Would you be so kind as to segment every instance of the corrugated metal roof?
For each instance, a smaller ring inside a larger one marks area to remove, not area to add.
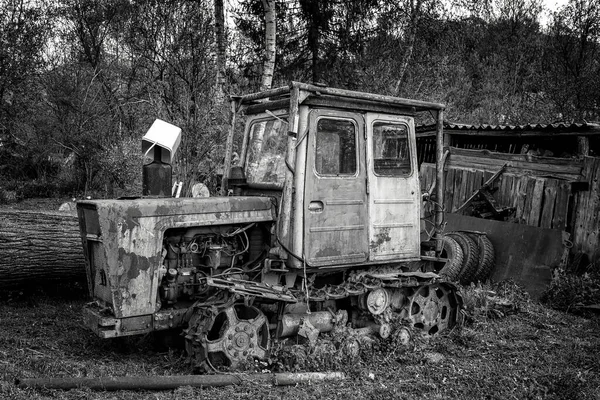
[[[591,130],[600,132],[600,124],[583,122],[584,123],[565,123],[565,122],[546,124],[507,125],[475,124],[468,124],[456,123],[444,121],[444,130],[461,131],[478,131],[501,132],[507,133],[510,132],[520,132],[535,131],[552,133],[553,132],[585,132]],[[425,125],[417,127],[417,132],[426,132],[431,130],[435,130],[435,125]]]
[[[454,123],[449,122],[444,124],[444,129],[469,130],[513,131],[548,130],[548,131],[557,130],[584,130],[592,126],[598,127],[599,125],[595,124],[581,123],[563,123],[541,124],[511,125],[497,125],[481,124],[477,125]]]

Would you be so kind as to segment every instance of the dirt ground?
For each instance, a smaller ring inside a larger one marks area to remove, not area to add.
[[[83,289],[56,288],[55,293],[15,293],[3,299],[0,308],[0,399],[222,399],[317,399],[326,398],[359,399],[600,399],[600,322],[598,316],[588,319],[550,310],[535,302],[523,302],[512,315],[494,319],[479,315],[471,322],[447,334],[427,339],[416,336],[407,348],[388,341],[380,344],[375,350],[362,352],[358,359],[336,365],[324,361],[313,363],[314,370],[341,370],[349,376],[345,381],[282,387],[253,383],[217,388],[199,388],[183,387],[173,391],[149,392],[118,391],[114,392],[95,392],[84,388],[67,391],[17,388],[15,380],[21,378],[143,376],[190,374],[190,369],[182,350],[160,350],[149,336],[131,339],[125,342],[101,340],[85,329],[82,323],[81,310],[86,301]]]
[[[374,349],[362,350],[358,358],[340,361],[334,357],[316,357],[307,367],[283,363],[284,368],[301,371],[343,371],[348,378],[344,381],[281,387],[249,382],[240,385],[216,388],[199,388],[183,387],[176,390],[153,392],[134,391],[96,392],[83,388],[68,391],[18,388],[15,379],[66,377],[78,378],[131,376],[186,375],[192,372],[183,350],[166,348],[156,345],[151,335],[120,341],[99,339],[83,326],[81,311],[87,300],[85,287],[63,285],[24,292],[0,293],[0,399],[224,399],[393,399],[600,399],[600,317],[591,315],[586,318],[556,311],[529,299],[516,289],[508,295],[513,305],[509,313],[495,313],[482,306],[468,308],[470,321],[450,332],[429,338],[416,335],[408,346],[402,346],[391,340],[379,342]],[[10,206],[19,209],[57,209],[65,199],[34,200]],[[463,296],[467,299],[477,288],[463,289]],[[271,360],[273,365],[280,365],[282,360]]]

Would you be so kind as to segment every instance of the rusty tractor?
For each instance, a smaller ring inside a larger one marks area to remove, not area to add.
[[[444,150],[442,127],[444,105],[293,82],[289,86],[231,98],[232,118],[226,149],[221,197],[185,198],[149,196],[133,199],[79,201],[77,206],[87,267],[89,289],[94,301],[84,308],[85,324],[102,339],[143,334],[155,331],[180,330],[185,337],[187,352],[194,364],[208,369],[235,368],[247,360],[267,358],[273,342],[306,331],[327,332],[341,325],[389,338],[399,321],[433,334],[454,326],[462,302],[454,285],[444,279],[444,272],[456,267],[444,251],[448,236],[442,234],[443,209],[436,205],[433,210],[430,235],[423,235],[421,216],[424,195],[420,188],[416,150],[415,115],[426,112],[437,119],[437,204],[443,204],[442,169]],[[246,121],[237,157],[232,157],[235,127],[241,114]]]

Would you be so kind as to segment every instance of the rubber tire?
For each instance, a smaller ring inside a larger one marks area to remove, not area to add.
[[[443,251],[441,257],[449,259],[448,260],[441,269],[437,272],[440,277],[448,281],[456,281],[461,271],[463,263],[464,257],[462,249],[458,242],[451,237],[447,235],[443,237]],[[445,257],[443,256],[445,251]]]
[[[494,267],[495,263],[495,254],[493,246],[490,240],[485,234],[469,233],[468,235],[477,243],[479,250],[479,262],[477,270],[473,280],[475,282],[483,282],[489,278]]]
[[[458,276],[458,279],[461,284],[467,285],[472,282],[478,270],[479,262],[479,249],[476,242],[464,232],[450,232],[448,235],[457,241],[463,250],[463,262],[461,270]]]

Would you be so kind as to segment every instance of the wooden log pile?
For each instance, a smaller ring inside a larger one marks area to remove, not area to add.
[[[77,216],[74,212],[38,212],[2,209],[0,213],[0,289],[18,289],[36,285],[76,282],[86,282],[85,263]]]

